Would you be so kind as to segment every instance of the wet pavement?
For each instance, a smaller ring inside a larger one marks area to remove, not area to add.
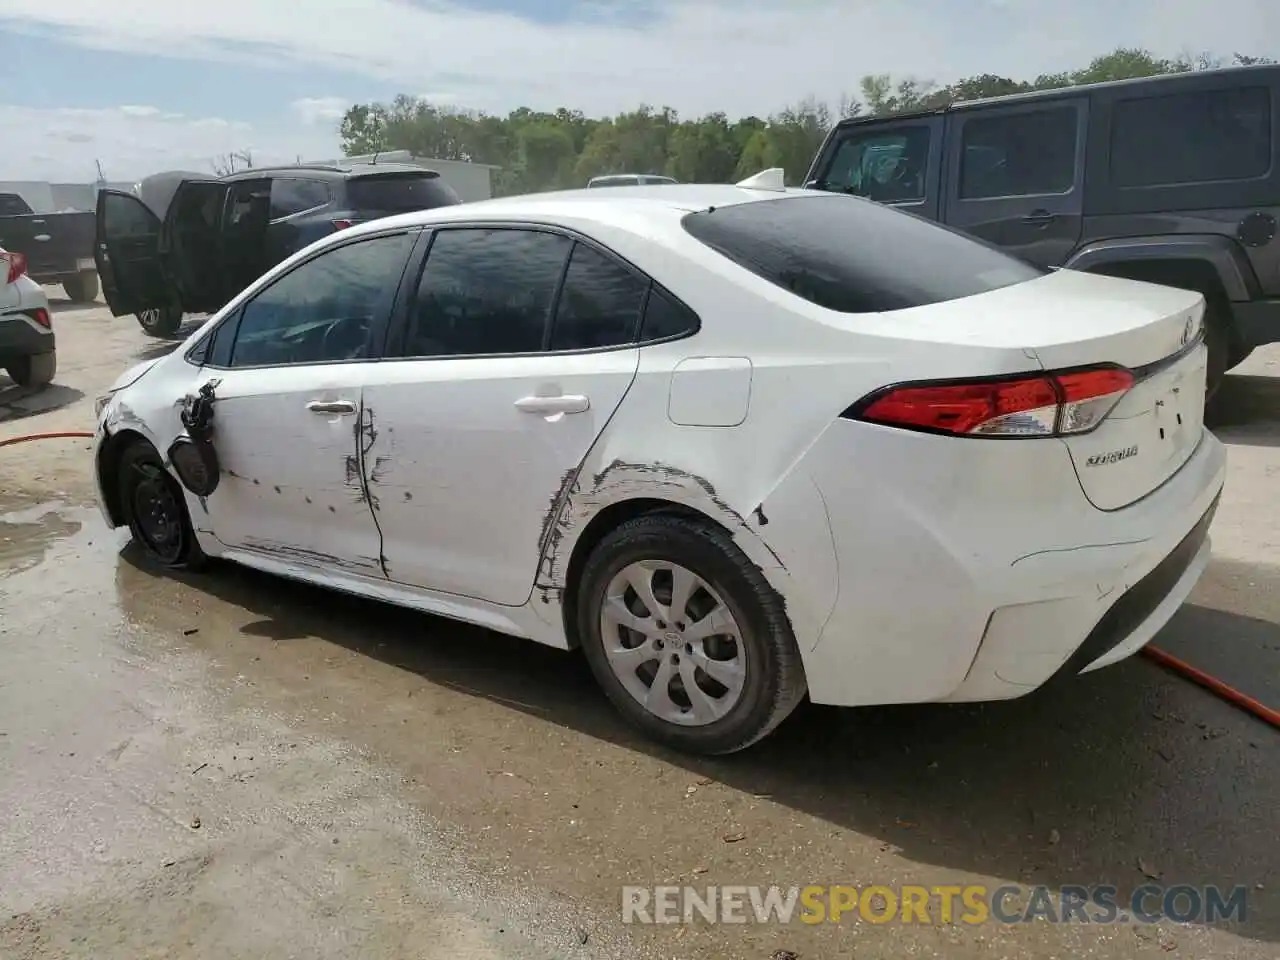
[[[671,754],[633,735],[612,712],[578,656],[224,565],[194,576],[156,572],[93,509],[83,442],[54,441],[0,449],[0,881],[0,958],[123,957],[691,958],[1110,957],[1280,957],[1280,734],[1139,657],[1050,692],[1003,704],[837,710],[806,705],[755,750],[709,761]],[[867,924],[622,925],[619,904],[623,885],[1115,884],[1122,893],[1145,882],[1248,887],[1248,918],[1236,924]],[[1224,427],[1234,471],[1214,528],[1215,558],[1194,597],[1156,643],[1246,651],[1253,672],[1277,668],[1280,636],[1280,513],[1271,504],[1280,465],[1280,406],[1267,403],[1280,353],[1250,361],[1262,374],[1233,378],[1240,419]],[[157,349],[130,322],[83,310],[59,331],[66,383],[86,398],[0,426],[0,435],[84,427],[92,399],[139,351]]]

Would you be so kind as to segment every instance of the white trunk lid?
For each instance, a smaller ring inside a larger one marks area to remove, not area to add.
[[[1205,303],[1201,294],[1162,286],[1060,270],[1041,280],[1022,285],[1023,290],[1046,295],[1036,307],[1038,339],[1027,343],[1048,371],[1100,363],[1118,363],[1133,372],[1138,380],[1097,429],[1087,434],[1065,438],[1083,493],[1100,510],[1117,510],[1142,498],[1173,476],[1194,453],[1203,433],[1207,349],[1199,342]]]

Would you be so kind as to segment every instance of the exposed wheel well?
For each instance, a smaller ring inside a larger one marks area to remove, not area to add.
[[[96,466],[103,495],[105,506],[114,527],[124,526],[126,522],[119,494],[118,481],[118,469],[121,457],[127,448],[139,442],[151,445],[145,436],[135,430],[123,429],[110,436],[99,452]]]
[[[724,527],[696,509],[659,498],[640,498],[612,504],[599,512],[586,526],[574,546],[567,569],[561,608],[566,637],[570,649],[578,648],[579,640],[576,624],[577,585],[580,581],[582,568],[597,545],[610,533],[623,524],[642,515],[661,513],[674,515],[716,526]]]

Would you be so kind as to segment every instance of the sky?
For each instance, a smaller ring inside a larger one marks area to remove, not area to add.
[[[0,0],[0,180],[93,181],[99,160],[108,179],[131,181],[164,169],[210,170],[214,157],[248,149],[259,164],[340,156],[337,124],[346,106],[407,93],[449,104],[502,113],[522,105],[544,110],[563,105],[601,116],[649,102],[691,115],[721,109],[732,116],[763,115],[810,96],[835,104],[867,73],[891,72],[945,82],[985,71],[1020,78],[1085,65],[1093,56],[1122,45],[1147,47],[1162,56],[1195,51],[1280,55],[1280,2],[1272,0],[773,0],[161,0]]]

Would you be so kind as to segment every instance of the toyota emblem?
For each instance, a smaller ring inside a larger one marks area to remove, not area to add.
[[[1190,341],[1196,326],[1195,317],[1189,317],[1186,322],[1182,333],[1180,342],[1182,346],[1186,346]]]

